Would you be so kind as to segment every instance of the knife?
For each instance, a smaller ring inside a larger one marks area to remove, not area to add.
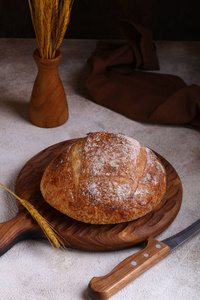
[[[104,276],[100,277],[93,277],[90,282],[88,288],[88,293],[92,300],[104,300],[110,297],[125,286],[147,270],[154,265],[167,256],[173,250],[200,230],[200,219],[185,229],[178,233],[162,241],[161,242],[151,237],[148,238],[147,243],[145,248],[138,252],[130,256],[117,265],[111,272]]]

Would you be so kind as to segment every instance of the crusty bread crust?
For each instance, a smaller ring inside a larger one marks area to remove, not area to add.
[[[42,177],[41,184],[41,191],[44,198],[49,204],[61,212],[75,219],[86,223],[97,224],[113,224],[135,220],[145,215],[155,208],[160,202],[164,195],[166,190],[166,173],[164,167],[153,152],[139,143],[139,142],[123,134],[116,134],[105,132],[90,133],[84,138],[80,139],[72,144],[61,154],[52,160],[46,169]]]

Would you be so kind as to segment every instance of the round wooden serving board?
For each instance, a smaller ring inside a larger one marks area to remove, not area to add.
[[[54,157],[62,152],[67,146],[76,140],[68,140],[51,146],[40,152],[27,162],[20,172],[16,181],[15,193],[21,198],[25,199],[32,203],[42,216],[48,220],[55,228],[58,233],[63,237],[66,242],[66,247],[70,247],[83,250],[96,251],[101,251],[114,250],[126,248],[145,241],[150,236],[156,236],[165,230],[172,222],[175,218],[180,208],[182,200],[182,185],[179,177],[172,165],[161,156],[157,154],[160,159],[166,168],[167,178],[167,188],[166,193],[161,202],[154,210],[143,217],[131,222],[124,223],[113,225],[93,225],[80,222],[70,218],[56,210],[44,201],[40,191],[40,181],[45,168]],[[17,202],[19,209],[18,214],[12,219],[7,222],[0,224],[0,256],[4,253],[16,243],[24,239],[37,238],[46,238],[39,226],[33,219],[27,211],[21,204]]]

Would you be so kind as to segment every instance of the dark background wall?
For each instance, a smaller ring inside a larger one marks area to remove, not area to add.
[[[122,18],[130,20],[146,27],[152,30],[154,40],[200,40],[200,0],[75,0],[71,16],[71,20],[67,31],[66,38],[72,38],[105,39],[109,38],[113,39],[117,38],[121,38],[117,19]],[[35,37],[29,11],[28,0],[0,0],[0,37],[9,37],[30,38]]]

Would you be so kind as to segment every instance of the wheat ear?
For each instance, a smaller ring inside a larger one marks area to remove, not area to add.
[[[59,0],[53,0],[52,5],[52,36],[55,41],[56,38],[56,31],[58,24],[59,7]]]
[[[37,37],[38,43],[38,47],[40,54],[43,59],[44,55],[44,29],[43,24],[44,20],[44,16],[42,12],[44,11],[44,4],[43,0],[39,0],[35,1],[35,25],[37,32],[38,39]]]
[[[36,37],[37,42],[38,44],[38,48],[40,56],[42,57],[43,53],[41,51],[40,42],[40,38],[38,33],[38,29],[36,24],[35,15],[35,11],[34,4],[32,4],[31,0],[28,0],[29,4],[29,5],[31,16],[32,21]]]
[[[52,246],[52,247],[61,248],[59,247],[65,248],[64,244],[58,234],[54,228],[52,224],[49,223],[46,219],[42,217],[32,204],[30,203],[26,200],[19,197],[15,194],[9,189],[0,182],[0,185],[5,189],[17,199],[20,201],[20,202],[27,210],[31,215],[37,222],[43,231],[45,235],[49,241]]]
[[[52,49],[51,36],[51,27],[52,9],[52,3],[50,0],[48,3],[47,1],[43,11],[44,15],[44,37],[45,43],[44,41],[44,46],[45,52],[44,50],[45,55],[45,59],[47,59],[51,58]]]
[[[58,23],[57,30],[56,29],[55,43],[53,48],[53,52],[52,56],[54,59],[57,50],[61,44],[64,38],[65,33],[69,23],[71,10],[72,9],[73,1],[74,0],[64,0],[62,4],[60,4],[60,11]]]

